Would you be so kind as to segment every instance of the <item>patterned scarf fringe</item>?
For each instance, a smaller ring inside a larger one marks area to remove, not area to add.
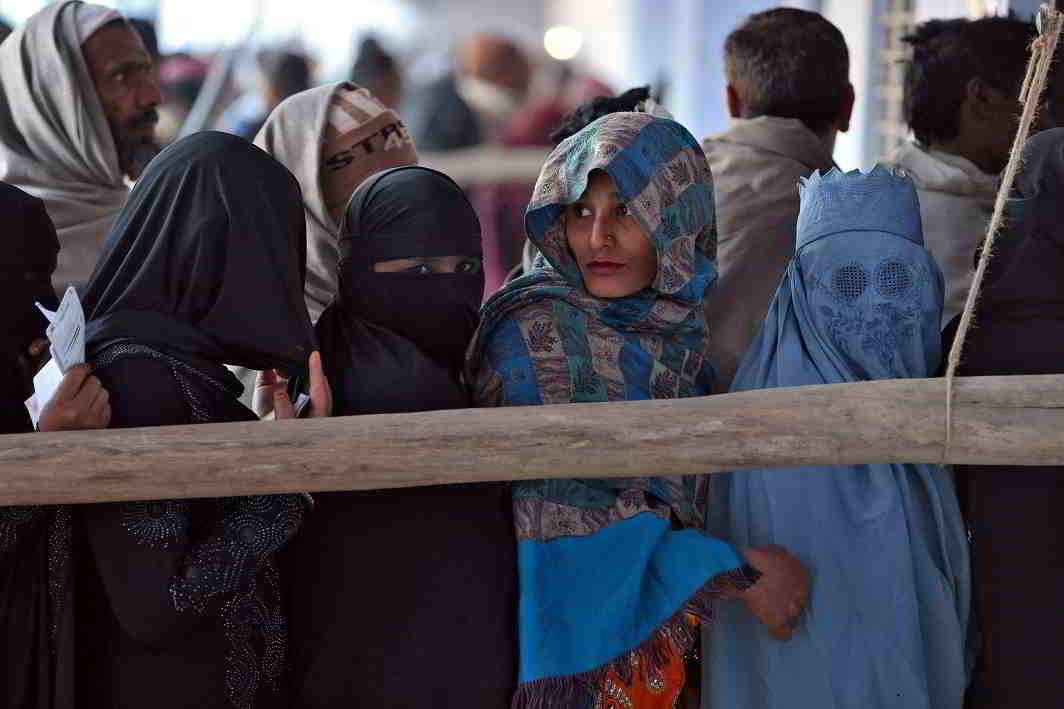
[[[637,671],[645,681],[649,674],[661,673],[671,658],[688,651],[699,637],[701,626],[690,623],[686,618],[691,615],[703,623],[712,622],[712,601],[724,597],[726,591],[749,586],[749,581],[740,568],[716,575],[692,596],[678,611],[639,646],[598,668],[579,674],[548,678],[522,684],[516,690],[510,709],[590,709],[610,673],[614,673],[621,681],[630,686]]]

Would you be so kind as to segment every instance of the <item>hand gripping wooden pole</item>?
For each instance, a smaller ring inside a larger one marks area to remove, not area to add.
[[[698,398],[595,404],[479,409],[273,422],[256,422],[0,436],[0,504],[42,504],[201,497],[308,491],[372,489],[535,478],[656,476],[705,473],[752,468],[895,462],[1044,465],[1064,465],[1064,375],[960,378],[955,381],[953,442],[945,461],[945,379],[897,380],[765,390]]]

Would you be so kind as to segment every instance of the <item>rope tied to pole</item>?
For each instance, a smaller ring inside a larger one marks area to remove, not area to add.
[[[952,444],[954,384],[955,375],[961,359],[966,338],[974,320],[974,314],[987,268],[993,254],[993,246],[1004,224],[1004,209],[1022,164],[1023,149],[1037,116],[1041,98],[1048,82],[1048,76],[1058,45],[1064,21],[1064,14],[1043,3],[1038,14],[1039,35],[1031,44],[1031,55],[1019,97],[1023,108],[1009,158],[995,201],[993,212],[955,338],[949,354],[946,375],[946,402],[945,443],[943,451],[943,462],[949,462]]]

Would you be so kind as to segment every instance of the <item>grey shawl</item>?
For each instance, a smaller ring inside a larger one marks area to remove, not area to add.
[[[79,16],[87,7],[83,2],[59,2],[37,13],[0,45],[0,179],[42,199],[57,229],[61,247],[53,284],[60,288],[70,284],[84,284],[91,274],[111,224],[129,195],[118,161],[117,150],[81,50],[78,23]]]
[[[706,305],[707,322],[711,333],[711,355],[717,374],[719,391],[726,391],[739,362],[757,333],[794,251],[796,223],[799,211],[798,182],[816,169],[827,170],[834,165],[827,146],[799,120],[763,116],[758,118],[733,120],[727,132],[706,139],[703,145],[713,173],[717,208],[718,238],[717,260],[719,279]]]

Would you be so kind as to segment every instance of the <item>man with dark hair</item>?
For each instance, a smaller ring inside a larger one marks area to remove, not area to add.
[[[128,197],[127,179],[135,180],[149,160],[158,152],[154,132],[161,97],[152,62],[139,35],[117,11],[98,5],[70,1],[52,3],[30,18],[0,45],[0,178],[43,200],[57,230],[62,248],[52,282],[61,291],[69,284],[83,285],[89,278],[110,225]]]
[[[1009,17],[990,17],[974,21],[966,19],[934,20],[921,25],[906,40],[914,51],[905,73],[904,117],[916,138],[889,157],[887,163],[904,169],[916,182],[921,204],[925,242],[944,274],[946,289],[943,326],[963,309],[972,278],[974,254],[984,236],[998,188],[998,175],[1007,163],[1021,108],[1018,98],[1028,60],[1028,47],[1037,34],[1034,24]],[[1043,110],[1043,117],[1052,122],[1053,110]]]
[[[707,295],[706,311],[714,346],[719,390],[727,390],[741,357],[759,328],[781,278],[794,253],[795,231],[799,207],[798,180],[818,169],[826,170],[834,166],[832,154],[837,133],[848,130],[855,94],[849,79],[849,52],[840,30],[817,13],[791,8],[777,8],[752,15],[726,38],[724,52],[727,83],[726,97],[732,123],[728,130],[703,142],[713,173],[717,209],[719,281]]]

